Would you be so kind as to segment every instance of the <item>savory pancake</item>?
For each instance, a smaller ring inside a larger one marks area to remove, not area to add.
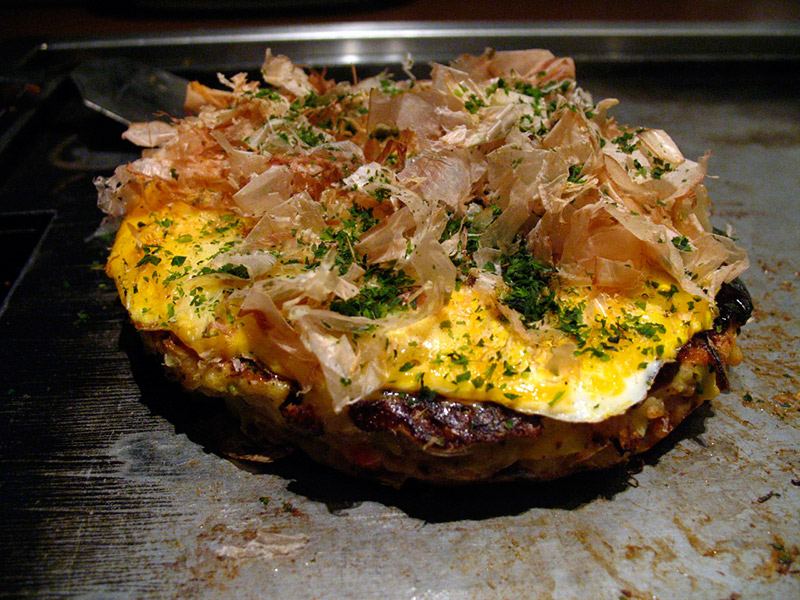
[[[554,478],[579,469],[613,465],[654,445],[700,404],[727,386],[726,367],[742,359],[734,338],[752,310],[748,294],[737,278],[747,267],[747,257],[727,233],[710,226],[710,200],[703,184],[708,159],[688,160],[663,130],[619,126],[607,113],[616,100],[595,101],[576,84],[573,61],[539,50],[463,55],[449,65],[433,64],[430,78],[396,80],[387,73],[357,82],[334,82],[267,51],[260,84],[241,74],[222,80],[224,91],[192,83],[187,92],[187,118],[131,126],[125,137],[145,147],[142,157],[97,182],[101,209],[122,222],[106,266],[137,329],[186,388],[225,398],[253,439],[293,444],[334,467],[397,483],[408,477],[444,482],[523,477]]]

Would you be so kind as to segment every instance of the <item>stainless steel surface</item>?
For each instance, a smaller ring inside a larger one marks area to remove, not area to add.
[[[343,23],[202,32],[65,39],[43,43],[36,51],[34,61],[76,60],[82,57],[125,54],[129,57],[156,63],[166,69],[185,69],[197,65],[225,70],[241,68],[256,69],[261,65],[266,47],[297,57],[313,66],[376,64],[399,64],[409,53],[419,62],[438,60],[464,52],[480,53],[486,46],[520,49],[536,46],[550,48],[556,54],[568,54],[582,62],[632,62],[645,61],[795,59],[800,51],[799,26],[784,24],[668,24],[641,26],[582,23],[512,23],[492,21],[480,24],[452,22],[384,23]]]
[[[48,185],[11,178],[0,198],[3,210],[23,198],[29,209],[48,202],[59,212],[0,320],[0,341],[6,389],[0,389],[0,542],[4,547],[0,597],[74,598],[367,598],[440,600],[526,598],[585,599],[784,599],[800,597],[800,386],[798,286],[800,282],[800,117],[798,28],[743,36],[695,32],[701,48],[719,48],[700,59],[685,49],[693,38],[646,30],[607,30],[596,37],[539,29],[464,30],[403,28],[365,30],[359,25],[346,40],[323,28],[188,38],[168,44],[96,41],[50,44],[30,64],[116,52],[154,58],[164,67],[215,48],[211,68],[237,61],[236,69],[251,68],[269,44],[301,62],[378,65],[402,59],[407,50],[423,49],[420,60],[449,58],[466,50],[551,45],[560,53],[578,55],[579,83],[598,99],[612,95],[622,102],[613,112],[620,122],[667,129],[688,157],[712,150],[709,185],[718,226],[730,222],[754,263],[745,276],[757,309],[741,337],[745,362],[732,370],[732,389],[687,420],[672,436],[629,468],[580,475],[552,483],[442,489],[413,485],[398,491],[348,479],[295,456],[261,467],[230,461],[216,452],[222,418],[213,402],[189,397],[161,378],[157,366],[143,356],[111,289],[102,289],[103,275],[87,267],[103,256],[96,242],[84,241],[99,221],[88,176],[62,169]],[[52,145],[47,135],[34,150]]]
[[[89,107],[126,125],[160,118],[181,117],[185,112],[183,108],[188,81],[167,71],[153,67],[145,63],[119,57],[111,57],[84,61],[69,74],[76,85],[84,103]]]

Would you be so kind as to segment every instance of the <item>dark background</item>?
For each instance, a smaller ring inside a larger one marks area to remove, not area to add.
[[[800,22],[800,3],[796,0],[693,0],[624,2],[617,0],[538,0],[534,2],[522,0],[381,0],[158,0],[96,1],[13,0],[0,9],[0,39],[24,37],[74,36],[183,30],[201,30],[339,21],[530,21],[661,22],[670,23],[714,21],[776,23]]]

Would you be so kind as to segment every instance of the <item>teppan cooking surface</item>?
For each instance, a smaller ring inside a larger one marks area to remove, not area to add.
[[[574,599],[800,598],[800,408],[797,287],[800,283],[800,97],[797,77],[799,32],[759,32],[750,37],[712,28],[659,36],[640,31],[481,27],[473,31],[428,26],[364,32],[331,28],[261,31],[247,35],[159,40],[80,40],[40,47],[20,69],[33,65],[41,93],[15,111],[19,120],[5,121],[0,207],[5,256],[18,257],[3,286],[7,294],[0,318],[0,543],[2,547],[0,597],[73,598],[308,598],[464,599],[539,598]],[[446,60],[463,51],[479,52],[488,45],[498,48],[543,47],[578,56],[578,82],[598,99],[614,96],[622,102],[613,112],[620,122],[666,129],[691,159],[712,150],[709,184],[718,226],[730,222],[753,263],[744,277],[757,307],[740,340],[746,360],[731,371],[732,389],[697,412],[652,451],[625,468],[582,474],[551,483],[442,488],[411,484],[398,490],[344,477],[294,454],[262,464],[230,459],[227,451],[241,452],[232,425],[215,400],[192,397],[164,379],[158,364],[144,354],[110,283],[101,272],[108,240],[93,235],[101,220],[91,180],[139,154],[119,138],[123,127],[84,107],[64,74],[80,59],[115,53],[149,61],[212,82],[215,69],[253,69],[252,47],[288,53],[295,61],[344,69],[349,60],[366,73],[419,48],[423,60]],[[686,50],[689,37],[696,42],[694,55]],[[215,59],[200,64],[203,49]]]

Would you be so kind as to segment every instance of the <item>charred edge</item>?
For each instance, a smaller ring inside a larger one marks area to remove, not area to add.
[[[727,391],[729,388],[729,382],[725,365],[721,359],[714,345],[707,334],[705,333],[697,335],[698,341],[703,348],[707,353],[709,357],[709,364],[716,374],[717,386],[721,391]]]
[[[186,358],[199,367],[203,364],[207,364],[200,354],[184,342],[172,332],[164,331],[145,331],[140,334],[145,343],[145,349],[159,356],[170,355]],[[257,379],[263,381],[280,381],[289,385],[294,389],[297,385],[292,381],[273,372],[265,367],[258,361],[244,357],[236,357],[231,361],[216,365],[232,374],[252,379]],[[165,366],[168,373],[184,379],[184,374]]]
[[[716,297],[719,313],[714,321],[713,330],[697,333],[679,352],[678,362],[664,367],[656,378],[653,389],[671,380],[680,363],[686,360],[693,350],[700,350],[705,357],[704,363],[709,365],[716,375],[717,387],[722,391],[728,391],[730,387],[726,366],[717,349],[718,338],[738,333],[740,329],[752,316],[753,304],[749,292],[743,282],[738,278],[722,285]]]
[[[232,362],[232,369],[237,375],[254,376],[266,381],[273,380],[282,380],[291,383],[263,366],[261,363],[253,359],[244,357],[235,357]],[[187,351],[194,352],[188,346],[184,346]],[[197,355],[200,361],[199,355]]]
[[[642,451],[647,435],[636,431],[629,422],[620,427],[611,435],[595,434],[592,439],[594,446],[599,448],[603,447],[612,446],[622,459]],[[665,425],[663,416],[649,421],[649,428],[654,429],[663,428],[669,425],[668,420]]]
[[[379,398],[360,401],[349,406],[349,415],[353,423],[360,429],[367,432],[389,431],[397,435],[406,436],[418,444],[449,450],[457,450],[473,444],[486,443],[496,443],[511,438],[537,438],[541,433],[542,427],[540,417],[517,413],[499,405],[488,403],[465,404],[427,394],[392,393],[386,393]]]
[[[621,440],[616,437],[609,437],[609,441],[614,448],[621,457],[626,456],[630,452],[625,448],[621,442]]]
[[[680,350],[678,354],[678,361],[669,371],[674,372],[680,364],[686,363],[708,365],[715,374],[718,388],[722,391],[728,391],[729,383],[726,366],[716,347],[714,338],[733,335],[731,330],[723,334],[718,334],[711,332],[701,332],[697,334],[686,344]],[[657,382],[669,380],[666,376],[662,381],[660,372],[656,379]]]
[[[303,399],[298,394],[293,393],[280,405],[279,410],[287,425],[294,430],[303,432],[312,435],[321,435],[323,431],[322,423],[317,416],[314,408],[312,404],[303,403]]]
[[[656,375],[650,388],[650,392],[660,389],[670,384],[675,378],[679,369],[679,362],[671,362],[663,365]],[[690,345],[691,341],[686,345],[686,346]]]
[[[715,331],[721,332],[733,327],[737,331],[752,317],[753,305],[752,299],[745,285],[740,279],[736,278],[731,283],[723,283],[715,299],[719,310],[719,314],[713,323]]]

